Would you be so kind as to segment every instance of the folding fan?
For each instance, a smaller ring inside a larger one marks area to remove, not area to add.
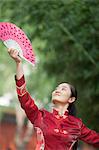
[[[32,47],[30,40],[28,38],[22,30],[14,24],[7,22],[1,22],[0,25],[0,40],[2,40],[4,44],[7,48],[13,48],[19,51],[19,56],[21,57],[33,65],[35,64],[35,55],[33,50]]]

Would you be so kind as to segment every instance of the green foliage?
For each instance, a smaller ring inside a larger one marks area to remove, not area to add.
[[[23,0],[19,1],[13,0],[7,1],[3,0],[1,3],[1,20],[7,20],[14,23],[22,28],[26,33],[31,40],[33,44],[33,46],[40,61],[39,62],[38,67],[34,72],[30,74],[29,78],[31,78],[28,82],[28,87],[32,94],[32,88],[35,93],[34,95],[41,99],[49,94],[54,86],[61,82],[70,82],[76,86],[78,90],[78,96],[77,107],[80,117],[82,117],[84,121],[89,127],[97,129],[99,131],[98,123],[99,121],[99,89],[98,79],[99,75],[99,46],[98,42],[99,36],[99,1],[95,0],[85,0],[81,1],[77,0],[50,0],[52,1],[46,0],[41,0],[43,1],[37,0]],[[31,84],[31,80],[35,83]]]

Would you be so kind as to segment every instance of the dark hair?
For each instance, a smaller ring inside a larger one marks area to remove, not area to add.
[[[75,87],[73,85],[69,84],[71,91],[71,97],[75,97],[76,101],[77,99],[77,91]]]
[[[69,104],[68,110],[70,115],[76,116],[76,108],[74,103],[70,103],[72,104]],[[77,91],[75,87],[73,85],[69,84],[71,91],[71,96],[69,97],[75,97],[75,100],[77,100]]]
[[[74,103],[70,103],[72,104],[69,104],[68,110],[70,115],[76,116],[76,108]],[[75,100],[77,100],[77,91],[75,87],[73,85],[69,84],[71,91],[71,96],[69,97],[75,97]],[[77,150],[78,142],[78,141],[74,144],[73,149],[73,150]]]

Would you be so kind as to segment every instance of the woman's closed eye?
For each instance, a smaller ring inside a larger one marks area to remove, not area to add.
[[[59,90],[65,91],[68,89],[65,87],[58,87],[54,90],[57,91],[61,91]]]
[[[60,90],[65,91],[68,89],[66,87],[61,87],[63,88]]]
[[[67,89],[63,87],[62,90],[66,90]]]

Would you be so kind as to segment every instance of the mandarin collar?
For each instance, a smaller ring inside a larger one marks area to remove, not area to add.
[[[64,113],[65,114],[60,115],[59,112],[60,111],[56,108],[53,108],[53,112],[52,110],[53,115],[64,116],[68,116],[69,112],[67,109]]]

